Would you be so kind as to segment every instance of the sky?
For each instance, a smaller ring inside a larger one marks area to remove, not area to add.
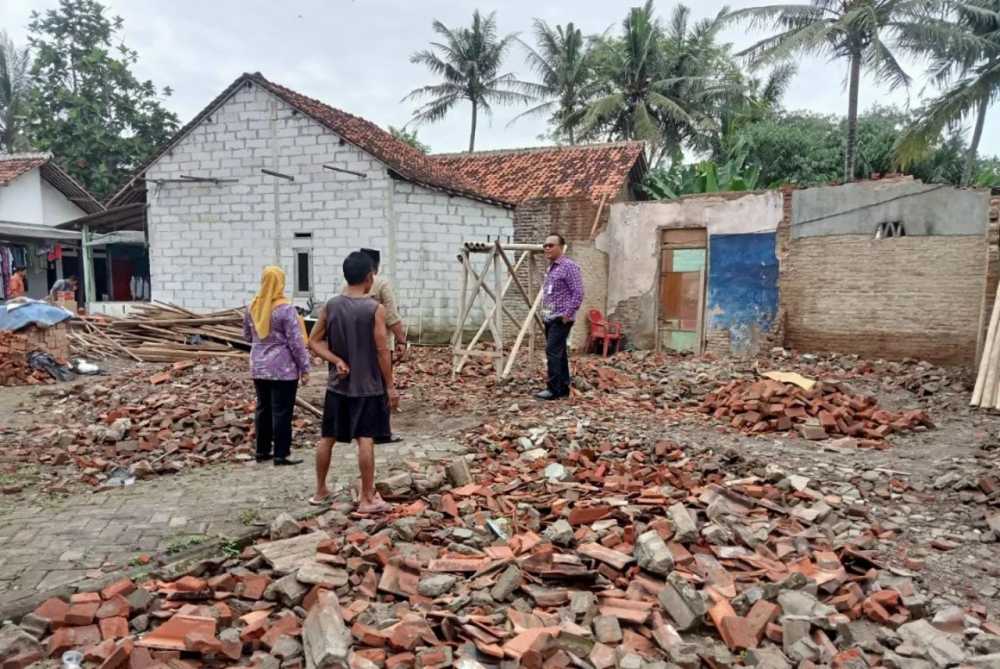
[[[482,0],[297,0],[288,3],[257,0],[104,0],[113,14],[124,18],[123,41],[140,55],[134,70],[139,77],[174,90],[164,103],[186,122],[243,72],[258,71],[271,80],[386,127],[406,125],[416,104],[401,100],[412,89],[435,81],[423,66],[409,63],[409,56],[433,40],[432,21],[436,19],[453,28],[469,24],[473,10],[496,11],[500,33],[518,32],[529,40],[533,17],[555,24],[573,21],[587,33],[617,31],[628,9],[640,1],[588,0]],[[783,103],[787,109],[846,114],[845,63],[805,57]],[[525,119],[509,124],[524,108],[498,108],[492,117],[480,118],[477,150],[544,145],[545,119]],[[419,138],[435,152],[460,151],[468,147],[470,105],[462,104],[442,122],[417,127]],[[861,85],[861,109],[877,104],[918,105],[922,97],[935,94],[923,79],[924,62],[903,61],[915,81],[909,90],[893,91],[866,78]],[[1,0],[0,27],[17,43],[24,43],[30,12],[57,7],[58,0]],[[763,5],[769,2],[700,0],[687,2],[696,18],[714,15],[726,3],[732,8]],[[985,155],[1000,154],[1000,113],[989,115],[980,151]],[[767,35],[731,29],[722,36],[738,50]],[[505,66],[522,78],[531,78],[521,48],[514,47]],[[657,11],[665,18],[676,2],[657,0]]]

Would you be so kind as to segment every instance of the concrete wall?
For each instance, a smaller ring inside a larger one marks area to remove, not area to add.
[[[487,231],[512,235],[511,211],[394,181],[381,163],[255,85],[241,90],[147,170],[152,299],[171,302],[202,312],[247,304],[257,289],[261,268],[274,262],[274,178],[259,172],[264,167],[296,177],[294,183],[278,179],[281,259],[292,290],[294,249],[312,247],[315,300],[321,303],[337,292],[343,284],[341,265],[345,255],[361,247],[379,248],[383,254],[382,273],[399,285],[401,307],[414,335],[420,322],[429,333],[450,334],[457,309],[455,253],[462,238]],[[177,179],[181,174],[238,180],[221,184],[155,183],[157,179]],[[366,174],[365,178],[323,169],[324,162]],[[296,239],[296,234],[312,233],[311,240]]]
[[[638,348],[652,348],[655,344],[661,238],[664,229],[698,228],[707,230],[710,258],[714,236],[767,235],[773,241],[775,231],[782,218],[782,198],[780,192],[738,193],[683,198],[675,201],[618,203],[611,207],[609,226],[597,237],[597,247],[608,254],[607,310],[611,318],[623,322],[627,336]],[[709,328],[737,328],[733,340],[737,350],[747,349],[745,334],[754,331],[751,325],[740,320],[748,313],[729,315],[722,292],[716,291],[715,308],[706,303],[706,315],[713,313],[705,333],[709,341],[730,341],[730,332],[714,332]],[[758,325],[768,321],[760,312],[753,315],[753,323]],[[743,240],[758,249],[761,242],[743,236]],[[723,242],[730,250],[737,238]],[[712,294],[710,265],[708,295]]]
[[[873,236],[878,225],[884,222],[905,222],[906,236],[941,235],[978,235],[984,232],[987,218],[988,198],[981,192],[958,189],[947,185],[925,184],[910,177],[880,181],[869,181],[837,186],[812,188],[795,192],[793,199],[791,229],[791,238],[837,235],[853,235]]]
[[[44,220],[42,197],[42,182],[39,169],[37,168],[19,176],[6,186],[0,186],[0,220],[12,222],[41,224]]]
[[[989,216],[989,197],[986,192],[928,185],[908,179],[883,182],[865,182],[834,188],[819,188],[793,192],[789,222],[790,238],[781,268],[781,303],[785,316],[785,345],[802,350],[831,351],[895,359],[914,357],[949,364],[971,365],[975,362],[988,269],[987,223]],[[883,222],[901,222],[907,234],[903,238],[874,239],[875,229]]]

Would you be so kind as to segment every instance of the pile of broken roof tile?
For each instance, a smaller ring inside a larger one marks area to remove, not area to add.
[[[822,491],[822,486],[773,466],[721,460],[709,450],[687,451],[669,442],[618,444],[571,425],[528,433],[504,422],[484,429],[475,456],[454,459],[441,471],[396,473],[379,480],[379,490],[397,504],[388,517],[366,517],[351,513],[347,502],[302,525],[287,517],[276,519],[269,538],[246,548],[240,558],[203,562],[179,579],[114,583],[98,595],[76,595],[71,601],[49,600],[15,627],[0,631],[0,658],[15,636],[3,666],[17,669],[36,659],[76,648],[102,669],[143,668],[157,664],[183,669],[205,666],[304,667],[567,667],[626,668],[734,666],[946,669],[962,663],[989,668],[1000,662],[1000,627],[981,610],[944,609],[935,611],[910,574],[882,569],[875,556],[893,532],[868,523],[864,507]]]
[[[886,438],[894,432],[933,428],[933,423],[922,409],[893,413],[879,407],[874,397],[853,393],[840,382],[816,382],[809,390],[792,383],[765,378],[758,380],[731,381],[707,396],[699,409],[717,419],[728,419],[731,426],[750,434],[796,430],[806,439],[822,440],[832,436],[846,437],[851,446],[884,448]]]
[[[217,462],[252,460],[254,390],[246,373],[245,362],[203,363],[183,361],[156,371],[134,369],[82,385],[52,387],[41,391],[52,419],[27,430],[10,428],[9,443],[16,444],[4,453],[16,461],[57,467],[56,478],[48,489],[59,490],[73,480],[102,487],[114,472],[124,472],[141,479]],[[313,420],[301,411],[296,416],[298,431],[313,425]]]

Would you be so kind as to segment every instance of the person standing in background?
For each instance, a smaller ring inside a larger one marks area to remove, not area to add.
[[[26,275],[26,268],[23,266],[16,266],[8,284],[9,292],[8,299],[13,299],[25,296],[27,292]]]
[[[268,266],[263,269],[260,288],[246,312],[243,325],[244,338],[252,344],[250,362],[257,399],[255,414],[256,440],[256,459],[258,463],[273,459],[276,466],[295,465],[302,461],[290,459],[292,436],[292,421],[299,382],[307,384],[310,365],[304,322],[284,295],[285,274],[278,266]]]
[[[566,243],[562,235],[554,234],[546,238],[543,248],[549,265],[543,286],[543,321],[545,326],[547,367],[547,389],[534,396],[542,400],[553,400],[567,397],[570,393],[571,380],[568,359],[567,340],[584,297],[584,286],[579,265],[564,255]]]

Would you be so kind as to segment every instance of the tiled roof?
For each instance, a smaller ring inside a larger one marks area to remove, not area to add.
[[[52,156],[46,153],[20,153],[18,154],[0,154],[0,186],[5,186],[9,184],[18,177],[46,163]]]
[[[433,155],[434,160],[460,174],[481,190],[495,198],[516,203],[535,198],[558,198],[586,196],[597,202],[605,195],[612,198],[618,194],[634,168],[640,171],[646,169],[642,142],[618,142],[612,143]]]
[[[57,165],[50,153],[22,153],[20,154],[0,154],[0,186],[6,186],[20,176],[36,168],[40,168],[42,177],[51,185],[58,190],[69,200],[88,214],[101,211],[103,208],[90,192]]]
[[[401,178],[424,186],[472,198],[509,206],[513,202],[488,194],[471,180],[453,171],[445,164],[431,158],[367,120],[342,111],[268,80],[259,73],[245,73],[232,84],[158,150],[108,202],[109,206],[128,202],[135,183],[152,163],[172,147],[244,85],[258,85],[337,134],[342,138],[378,159]]]

